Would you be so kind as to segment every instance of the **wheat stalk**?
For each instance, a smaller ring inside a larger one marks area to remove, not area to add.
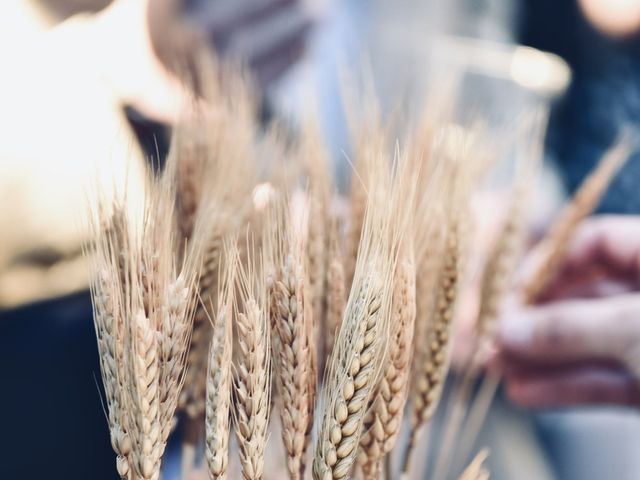
[[[534,302],[555,272],[561,259],[565,254],[570,240],[578,225],[597,205],[616,174],[629,157],[632,147],[631,138],[623,135],[604,155],[597,166],[583,182],[571,200],[566,206],[545,237],[536,248],[537,262],[535,270],[523,286],[522,291],[522,296],[524,304],[530,304]]]

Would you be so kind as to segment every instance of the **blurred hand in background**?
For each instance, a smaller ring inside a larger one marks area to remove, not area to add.
[[[543,408],[591,404],[614,404],[640,406],[640,216],[600,216],[586,221],[577,233],[559,271],[544,292],[539,303],[529,308],[513,308],[505,313],[498,335],[498,352],[494,362],[504,375],[508,395],[515,402],[524,407]],[[531,265],[535,260],[535,253],[525,265]]]

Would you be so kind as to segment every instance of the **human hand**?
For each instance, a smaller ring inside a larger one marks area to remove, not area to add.
[[[640,406],[640,296],[638,292],[640,284],[640,218],[609,216],[587,220],[577,233],[557,274],[544,291],[538,304],[531,307],[515,307],[505,314],[498,333],[498,351],[492,365],[503,373],[508,394],[513,401],[523,406],[536,408],[608,403]],[[527,263],[535,264],[535,253]]]

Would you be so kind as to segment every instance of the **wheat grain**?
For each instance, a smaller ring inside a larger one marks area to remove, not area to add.
[[[312,414],[309,410],[311,404],[309,397],[312,393],[309,388],[309,376],[311,371],[309,345],[310,340],[304,318],[304,282],[300,259],[296,262],[292,256],[288,255],[278,277],[273,283],[271,296],[273,300],[272,326],[278,338],[274,345],[274,355],[282,425],[282,435],[287,457],[287,468],[290,478],[299,479],[304,477],[304,457]]]
[[[415,296],[415,268],[409,247],[398,266],[394,284],[390,346],[386,363],[373,403],[365,423],[367,430],[360,443],[364,454],[360,464],[366,479],[379,479],[383,456],[392,451],[399,433],[408,392],[416,309]]]
[[[131,415],[132,461],[133,470],[138,477],[145,480],[159,479],[161,450],[161,426],[159,420],[159,378],[160,374],[158,366],[158,333],[153,327],[141,308],[131,320],[128,333],[132,337],[129,349],[129,365],[128,406]]]

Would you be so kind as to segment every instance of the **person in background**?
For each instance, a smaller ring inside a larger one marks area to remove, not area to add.
[[[166,148],[166,131],[177,118],[188,93],[178,79],[175,58],[188,58],[195,45],[205,42],[224,56],[235,57],[250,67],[256,85],[264,95],[302,54],[310,20],[301,5],[295,0],[242,1],[107,0],[3,0],[0,4],[0,56],[3,66],[0,94],[0,196],[4,207],[0,209],[0,374],[3,382],[0,409],[5,419],[0,440],[0,479],[113,479],[116,473],[99,386],[99,368],[88,285],[88,267],[81,251],[86,238],[86,197],[101,182],[106,195],[115,179],[127,179],[129,196],[142,194],[144,162],[157,163]]]
[[[494,364],[504,372],[508,397],[521,406],[532,408],[547,408],[604,404],[640,407],[640,216],[600,215],[588,220],[578,230],[557,273],[534,306],[505,315],[501,327],[499,339],[500,352]]]
[[[518,406],[540,412],[534,416],[538,432],[551,458],[558,479],[636,479],[640,468],[634,448],[640,438],[637,410],[640,405],[640,215],[640,198],[637,194],[640,155],[636,152],[615,179],[594,215],[578,230],[558,273],[537,304],[529,308],[512,308],[505,312],[501,323],[493,366],[503,373],[508,398]],[[552,160],[569,195],[573,193],[623,127],[637,125],[640,120],[640,55],[638,40],[640,29],[640,2],[633,0],[569,0],[561,2],[549,0],[525,0],[523,4],[523,21],[520,28],[520,39],[523,43],[561,55],[572,67],[573,81],[566,96],[552,111],[547,138],[546,153]],[[523,267],[525,277],[531,259]],[[608,406],[595,410],[586,406]],[[616,407],[633,407],[631,411]]]

